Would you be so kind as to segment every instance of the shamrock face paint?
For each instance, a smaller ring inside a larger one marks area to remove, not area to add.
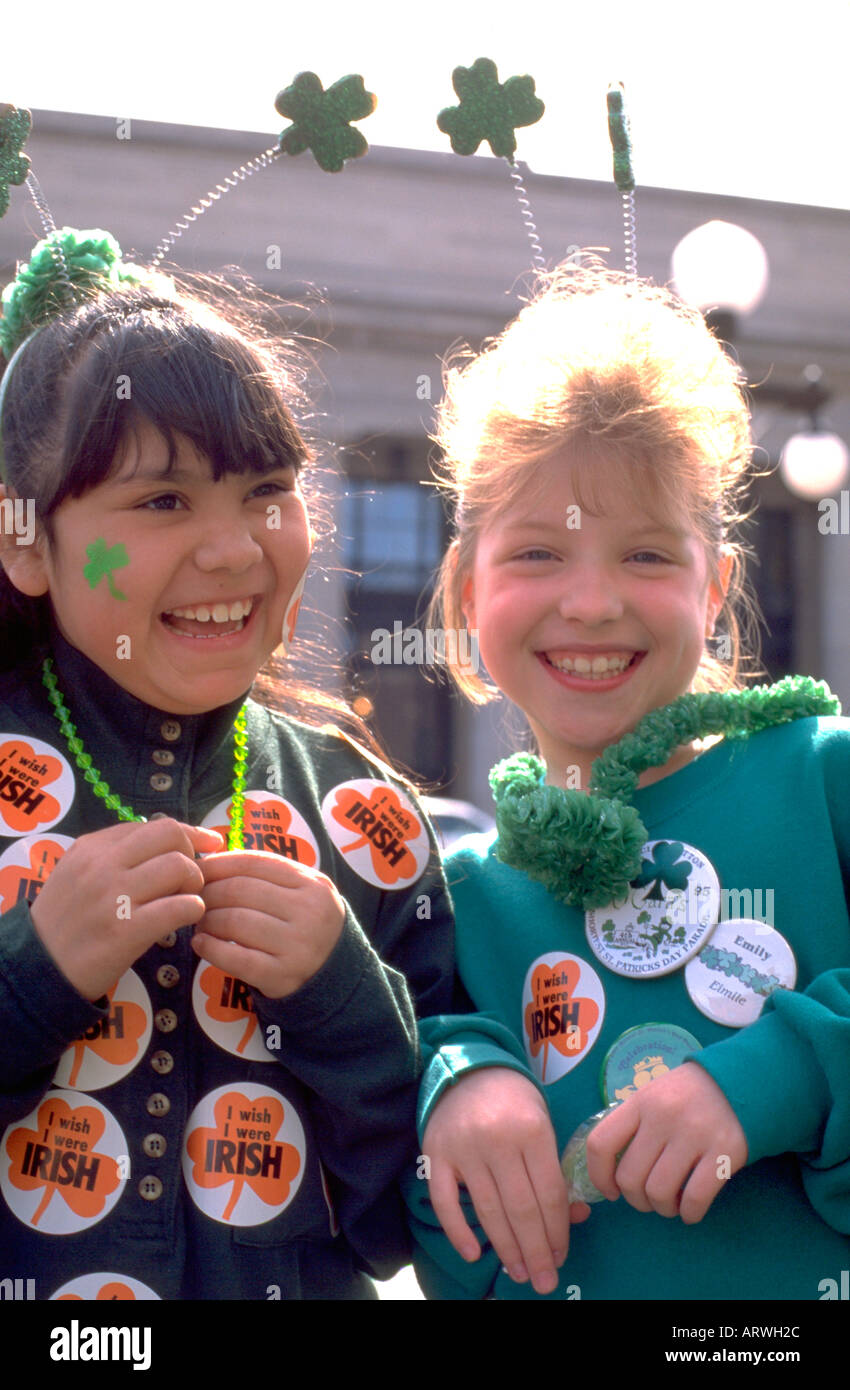
[[[100,537],[85,548],[90,562],[84,566],[83,573],[90,587],[94,589],[102,578],[106,578],[110,592],[113,598],[126,601],[126,595],[115,587],[112,577],[112,570],[130,564],[126,548],[121,542],[109,547],[104,539]]]

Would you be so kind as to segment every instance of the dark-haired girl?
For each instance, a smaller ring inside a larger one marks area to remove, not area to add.
[[[4,526],[0,703],[0,1240],[4,1277],[35,1278],[37,1298],[358,1298],[375,1296],[368,1273],[387,1278],[404,1261],[408,1246],[394,1183],[411,1151],[418,1058],[414,1009],[440,1011],[450,967],[450,915],[430,831],[408,789],[378,760],[326,722],[330,698],[279,685],[274,712],[247,697],[259,670],[292,633],[312,539],[300,478],[308,453],[293,419],[300,369],[293,355],[241,324],[233,304],[215,308],[166,284],[140,283],[89,296],[30,331],[8,369],[1,415],[6,496],[33,510],[32,544]]]

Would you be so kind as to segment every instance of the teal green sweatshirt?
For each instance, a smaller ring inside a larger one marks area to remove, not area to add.
[[[443,1090],[471,1068],[503,1063],[535,1079],[547,1100],[561,1151],[577,1125],[602,1107],[599,1070],[609,1048],[626,1029],[655,1022],[679,1025],[694,1035],[704,1049],[692,1055],[720,1085],[746,1133],[749,1164],[728,1180],[703,1221],[694,1226],[634,1210],[625,1200],[595,1204],[588,1221],[572,1229],[570,1251],[553,1299],[819,1299],[850,1265],[850,746],[850,721],[809,718],[741,740],[721,742],[679,771],[636,793],[635,802],[651,840],[666,839],[691,845],[712,863],[721,881],[721,917],[767,916],[772,901],[772,923],[791,946],[797,961],[796,988],[775,990],[758,1018],[744,1027],[727,1027],[699,1012],[689,996],[682,967],[662,977],[627,978],[605,967],[588,946],[583,912],[563,906],[541,885],[493,858],[494,837],[468,839],[448,860],[448,876],[456,908],[458,970],[478,1014],[427,1019],[423,1036],[432,1051],[420,1098],[421,1130]],[[466,1265],[444,1238],[427,1200],[427,1184],[411,1176],[407,1188],[419,1278],[430,1298],[535,1298],[532,1288],[511,1282],[488,1245],[478,1263]],[[527,1008],[534,969],[553,972],[570,995],[563,1006],[596,1018],[579,1055],[570,1055],[554,1013],[537,1036]]]

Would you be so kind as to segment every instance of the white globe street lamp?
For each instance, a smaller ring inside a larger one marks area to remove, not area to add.
[[[848,449],[839,436],[827,431],[809,429],[795,434],[786,442],[780,458],[780,472],[787,487],[797,496],[812,501],[821,499],[839,490],[846,479],[848,470]]]
[[[676,291],[682,299],[703,311],[717,309],[743,315],[752,312],[764,296],[769,278],[767,255],[761,243],[753,234],[741,227],[719,220],[713,220],[694,229],[680,241],[673,252],[672,269]]]

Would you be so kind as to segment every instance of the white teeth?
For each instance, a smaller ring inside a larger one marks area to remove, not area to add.
[[[632,654],[613,654],[607,655],[598,655],[591,658],[579,655],[574,658],[566,656],[559,658],[549,657],[548,659],[554,667],[566,673],[577,674],[592,680],[606,679],[623,672],[632,662]]]
[[[237,621],[247,617],[252,609],[253,601],[250,597],[244,600],[236,600],[228,604],[220,602],[211,606],[204,604],[193,607],[176,608],[168,612],[167,616],[174,616],[202,622],[213,621],[217,623],[223,623],[229,621]]]

